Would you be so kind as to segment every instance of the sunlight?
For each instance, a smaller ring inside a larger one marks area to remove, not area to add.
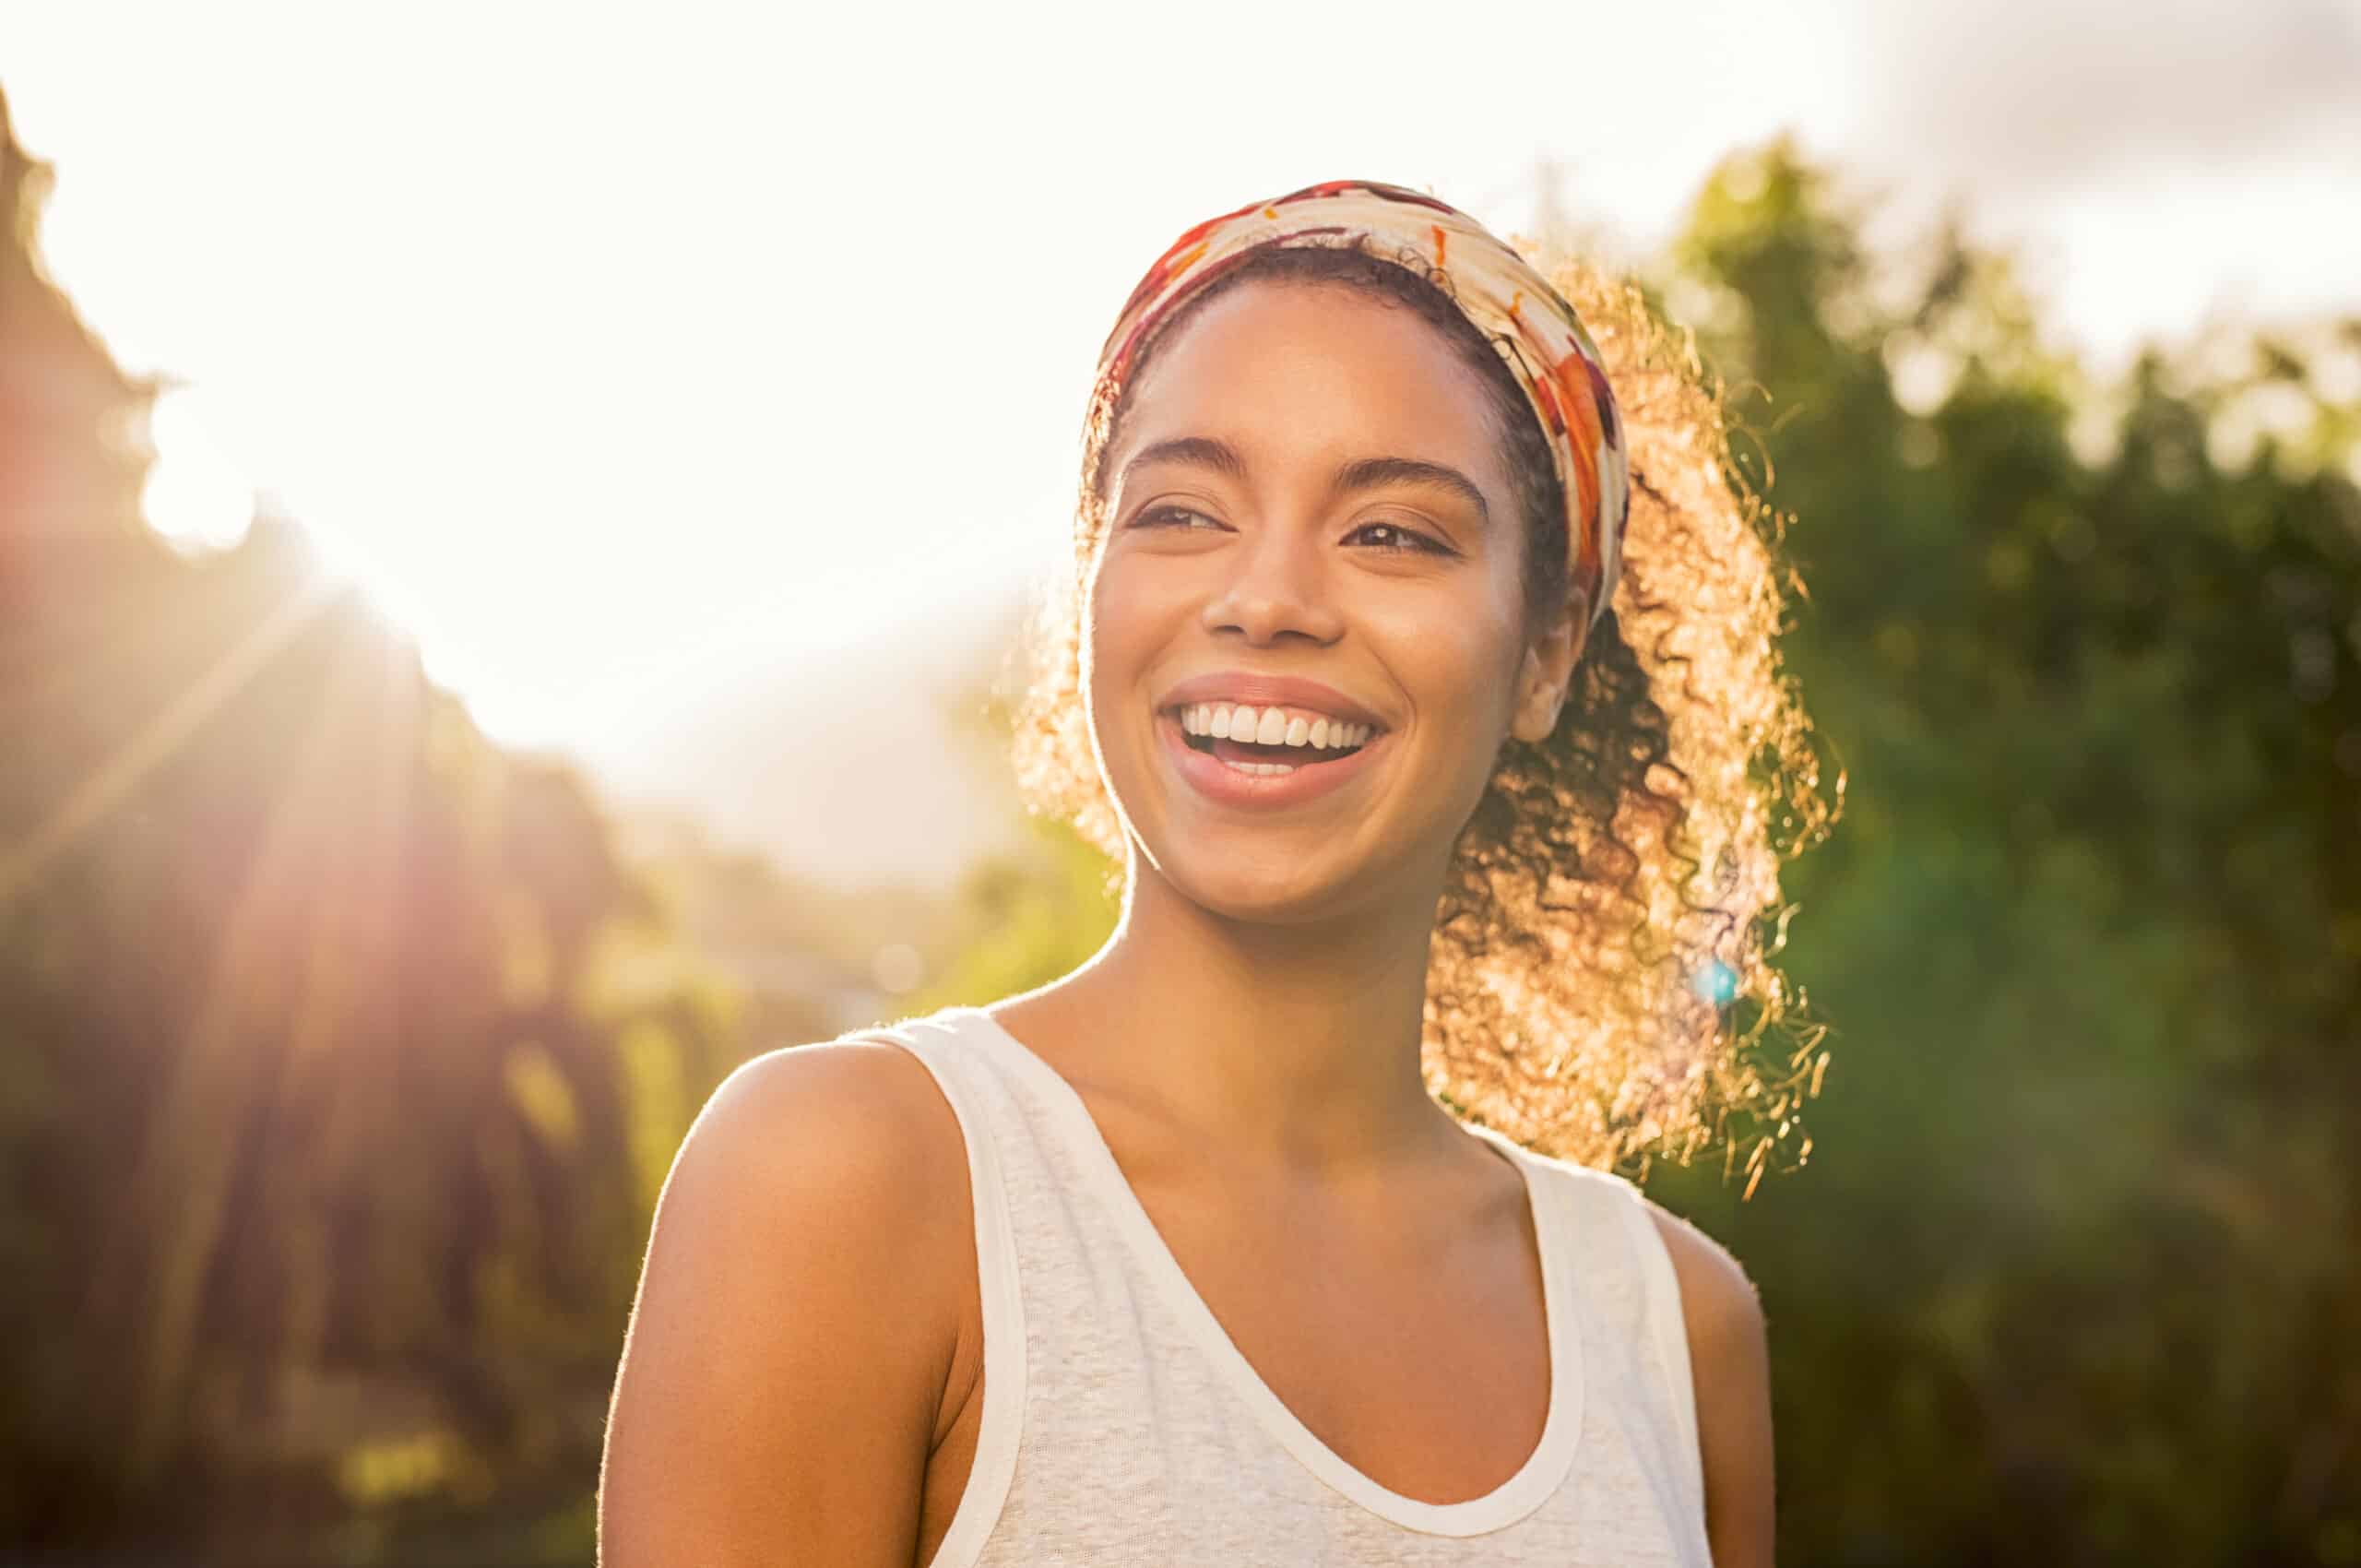
[[[315,576],[292,593],[208,670],[199,673],[148,723],[134,732],[23,837],[0,854],[0,908],[30,885],[42,867],[101,821],[156,768],[201,729],[204,723],[332,602],[333,579]]]
[[[157,455],[142,495],[142,513],[150,529],[174,548],[189,554],[233,547],[247,534],[255,505],[255,491],[243,468],[224,450],[215,434],[201,394],[185,386],[163,393],[153,405],[148,431]]]

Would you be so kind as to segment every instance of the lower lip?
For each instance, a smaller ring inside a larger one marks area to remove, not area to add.
[[[1382,733],[1355,751],[1334,761],[1302,765],[1285,774],[1260,775],[1239,772],[1212,754],[1192,750],[1176,715],[1160,711],[1156,723],[1177,769],[1200,793],[1222,804],[1252,808],[1277,808],[1297,804],[1332,792],[1367,769],[1370,757],[1390,739],[1390,731]]]

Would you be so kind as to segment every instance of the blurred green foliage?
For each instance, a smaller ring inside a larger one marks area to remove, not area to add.
[[[1787,536],[1809,591],[1787,648],[1853,790],[1845,826],[1790,872],[1792,965],[1834,1028],[1810,1163],[1738,1205],[1714,1171],[1659,1171],[1655,1194],[1721,1233],[1757,1275],[1773,1330],[1786,1562],[2323,1562],[2361,1560],[2361,509],[2354,379],[2361,320],[2327,324],[2299,340],[2215,339],[2139,362],[2113,415],[2070,359],[2046,346],[2004,261],[1940,235],[1915,256],[1869,258],[1824,175],[1776,146],[1730,161],[1702,194],[1667,287],[1701,305],[1706,357],[1742,390],[1740,457],[1797,520]]]
[[[1941,233],[1910,255],[1870,256],[1823,172],[1779,144],[1729,160],[1653,281],[1736,390],[1738,464],[1766,481],[1806,582],[1789,655],[1851,788],[1840,831],[1791,869],[1790,965],[1833,1030],[1810,1161],[1740,1201],[1718,1165],[1653,1168],[1655,1194],[1729,1241],[1762,1287],[1774,1352],[1786,1562],[2361,1562],[2361,578],[2354,322],[2278,339],[2204,338],[2104,386],[2048,343],[2004,260]],[[774,867],[673,836],[630,835],[566,769],[492,746],[364,602],[323,577],[292,528],[265,516],[237,550],[184,559],[140,526],[140,418],[155,387],[123,377],[37,267],[41,182],[0,121],[0,1548],[194,1540],[248,1561],[587,1562],[599,1423],[655,1194],[689,1119],[719,1075],[756,1049],[833,1034],[845,1006],[882,1016],[998,997],[1060,975],[1097,949],[1115,914],[1101,860],[1051,826],[936,892],[876,897],[854,919]],[[924,989],[895,998],[832,980],[889,932],[937,959]],[[808,962],[764,983],[747,954]]]

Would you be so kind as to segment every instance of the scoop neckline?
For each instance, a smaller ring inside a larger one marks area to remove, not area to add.
[[[1465,1538],[1501,1529],[1529,1515],[1560,1487],[1572,1466],[1584,1401],[1585,1378],[1563,1227],[1553,1222],[1556,1206],[1544,1173],[1527,1151],[1491,1129],[1461,1123],[1508,1159],[1522,1180],[1539,1256],[1550,1372],[1548,1406],[1541,1436],[1520,1467],[1493,1490],[1473,1498],[1440,1503],[1411,1498],[1379,1482],[1346,1460],[1299,1419],[1244,1356],[1192,1282],[1146,1212],[1081,1095],[1055,1067],[979,1006],[952,1010],[973,1020],[1001,1044],[1009,1062],[1038,1087],[1130,1249],[1208,1360],[1264,1428],[1308,1470],[1338,1493],[1382,1518],[1425,1534]]]

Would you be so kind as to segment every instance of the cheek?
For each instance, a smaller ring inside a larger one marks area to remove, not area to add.
[[[1093,627],[1110,628],[1119,634],[1127,626],[1136,623],[1149,608],[1152,585],[1147,575],[1130,568],[1120,559],[1104,559],[1090,582],[1088,603]]]
[[[1086,689],[1094,703],[1125,701],[1147,673],[1145,665],[1153,647],[1169,636],[1172,617],[1179,611],[1169,584],[1160,587],[1155,575],[1116,559],[1105,560],[1091,582],[1086,604],[1082,652]]]
[[[1494,649],[1487,646],[1465,644],[1435,650],[1437,659],[1450,659],[1448,701],[1441,713],[1430,713],[1434,733],[1448,755],[1434,765],[1475,789],[1489,777],[1512,716],[1504,693],[1506,683]]]
[[[1398,614],[1366,618],[1363,624],[1412,704],[1416,721],[1438,736],[1449,735],[1474,746],[1482,731],[1505,725],[1513,665],[1506,650],[1510,636],[1493,606],[1470,597],[1447,607],[1430,602],[1403,604]]]

